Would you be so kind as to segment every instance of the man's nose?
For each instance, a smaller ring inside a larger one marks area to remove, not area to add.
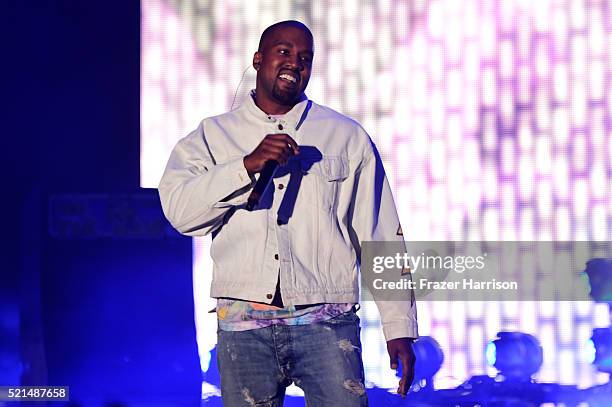
[[[299,56],[295,56],[289,61],[289,65],[293,68],[291,69],[297,69],[301,71],[304,69],[304,64],[300,57]]]

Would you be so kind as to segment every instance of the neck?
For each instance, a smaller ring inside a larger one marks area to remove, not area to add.
[[[259,94],[264,96],[258,97],[257,85],[253,94],[252,95],[254,102],[258,108],[268,115],[280,115],[284,114],[288,112],[297,104],[306,99],[306,97],[304,93],[301,94],[294,103],[287,105],[283,105],[272,99],[265,97],[265,94],[259,92]]]
[[[281,115],[286,113],[292,109],[294,105],[281,105],[268,100],[262,98],[258,98],[256,92],[253,96],[255,104],[265,113],[269,115]]]

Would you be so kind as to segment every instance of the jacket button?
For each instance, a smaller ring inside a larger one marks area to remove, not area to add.
[[[272,294],[268,294],[266,295],[267,299],[272,299],[273,297],[273,295]]]
[[[277,254],[274,255],[275,260],[278,260],[279,259],[279,255]]]
[[[284,189],[284,185],[283,184],[279,184],[278,187],[279,191],[280,190]]]
[[[282,124],[278,124],[278,128],[279,130],[283,130],[283,128]]]

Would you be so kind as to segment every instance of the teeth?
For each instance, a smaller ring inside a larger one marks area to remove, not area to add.
[[[288,74],[282,74],[278,76],[280,77],[279,78],[285,79],[290,81],[294,83],[296,82],[296,78]]]

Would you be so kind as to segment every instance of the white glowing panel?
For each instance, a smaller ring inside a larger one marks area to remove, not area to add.
[[[252,0],[216,1],[142,0],[141,151],[141,186],[156,187],[173,145],[205,117],[223,112],[242,99],[254,83],[254,70],[249,68],[262,29],[281,19],[301,19],[314,31],[316,52],[309,96],[317,102],[337,109],[360,121],[378,145],[393,186],[407,240],[509,240],[610,240],[612,137],[610,82],[612,75],[612,28],[606,2],[505,0],[427,1],[256,1]],[[602,380],[584,358],[591,327],[609,324],[606,310],[582,304],[537,303],[513,307],[473,303],[464,306],[422,302],[419,306],[421,335],[433,335],[442,345],[447,358],[435,384],[440,387],[454,386],[473,374],[492,373],[484,356],[484,345],[501,329],[520,329],[538,337],[544,347],[544,364],[537,379],[589,386]],[[207,312],[212,303],[207,297],[211,267],[205,240],[194,240],[194,272],[198,333],[203,369],[207,370],[207,353],[215,344],[216,321]],[[370,302],[362,308],[365,369],[369,381],[381,387],[393,386],[376,310]]]

